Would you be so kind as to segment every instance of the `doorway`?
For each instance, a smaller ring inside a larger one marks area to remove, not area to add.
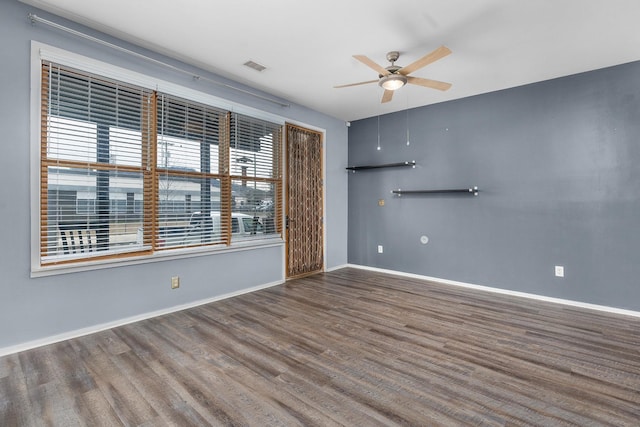
[[[287,166],[286,187],[286,205],[285,209],[286,219],[286,278],[301,277],[322,271],[324,263],[323,242],[323,146],[322,133],[290,124],[286,124],[286,162]]]

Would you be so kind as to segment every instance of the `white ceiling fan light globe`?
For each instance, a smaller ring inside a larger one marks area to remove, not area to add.
[[[398,74],[391,74],[382,77],[379,82],[379,86],[380,86],[386,90],[390,90],[394,91],[402,87],[407,83],[407,79],[404,75]]]

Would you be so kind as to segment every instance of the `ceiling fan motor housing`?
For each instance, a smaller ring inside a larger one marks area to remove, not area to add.
[[[392,65],[385,68],[391,74],[397,74],[397,72],[403,67]],[[383,77],[383,75],[381,74],[379,74],[379,78]]]

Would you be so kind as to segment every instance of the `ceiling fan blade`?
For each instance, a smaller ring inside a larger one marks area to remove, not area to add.
[[[448,83],[429,79],[407,76],[407,83],[412,84],[419,85],[421,86],[439,90],[444,91],[448,90],[452,85],[451,83]]]
[[[445,46],[441,46],[438,48],[414,62],[398,70],[398,73],[406,76],[407,75],[436,61],[452,53],[450,49]]]
[[[389,90],[385,90],[382,97],[381,102],[382,103],[390,102],[392,99],[394,92],[395,91]]]
[[[334,88],[343,88],[348,87],[361,85],[378,82],[377,78],[376,80],[365,81],[356,83],[342,85],[334,86]]]
[[[367,57],[363,55],[353,55],[354,58],[371,68],[377,72],[381,75],[385,76],[389,74],[390,74],[390,72]]]

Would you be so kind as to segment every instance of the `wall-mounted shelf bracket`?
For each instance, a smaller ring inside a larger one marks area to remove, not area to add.
[[[480,191],[476,185],[474,187],[462,189],[453,189],[431,190],[402,190],[400,189],[396,190],[392,190],[391,193],[400,196],[404,194],[406,195],[413,194],[432,194],[455,193],[460,193],[472,195],[477,196]]]
[[[355,173],[357,171],[361,170],[378,169],[382,168],[403,167],[410,167],[415,168],[416,164],[416,160],[408,161],[404,162],[374,165],[352,166],[345,168]]]

